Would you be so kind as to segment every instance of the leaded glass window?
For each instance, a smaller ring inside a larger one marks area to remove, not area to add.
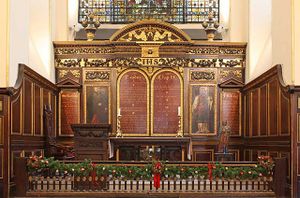
[[[219,0],[79,0],[79,16],[78,18],[79,22],[83,21],[88,14],[89,13],[95,13],[97,19],[102,23],[128,23],[133,22],[144,19],[159,19],[167,22],[174,23],[197,23],[202,22],[207,16],[210,11],[212,11],[214,15],[214,19],[219,22]]]

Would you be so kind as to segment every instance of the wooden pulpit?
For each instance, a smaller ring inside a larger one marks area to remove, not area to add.
[[[98,160],[107,160],[108,158],[108,135],[111,129],[111,125],[109,124],[73,124],[71,125],[73,132],[74,130],[74,148],[76,156],[76,159],[81,160],[85,159]]]

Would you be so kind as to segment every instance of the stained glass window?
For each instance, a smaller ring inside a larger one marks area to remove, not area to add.
[[[97,19],[102,23],[128,23],[133,22],[144,19],[159,19],[167,22],[174,23],[196,23],[203,22],[206,17],[211,10],[214,14],[214,19],[219,22],[219,0],[79,0],[79,5],[78,18],[79,22],[83,21],[89,13],[95,13]]]

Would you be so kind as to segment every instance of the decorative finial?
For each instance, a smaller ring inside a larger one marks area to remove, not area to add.
[[[85,21],[84,19],[81,23],[84,28],[84,29],[86,32],[88,41],[92,41],[95,37],[96,30],[100,27],[100,21],[95,18],[95,13],[91,13],[93,12],[90,13],[86,16]]]
[[[219,28],[219,24],[218,22],[213,20],[214,14],[214,10],[213,12],[212,7],[210,7],[209,10],[210,10],[208,14],[208,21],[204,21],[202,24],[203,27],[206,32],[208,40],[209,41],[213,41],[215,37],[215,35],[217,32],[218,26]]]

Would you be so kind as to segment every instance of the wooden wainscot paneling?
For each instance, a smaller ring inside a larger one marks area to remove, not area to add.
[[[79,124],[80,122],[80,92],[77,90],[69,89],[65,89],[59,92],[59,136],[74,136],[71,126],[71,124]]]
[[[268,89],[267,85],[265,85],[259,88],[259,107],[259,122],[259,135],[262,136],[266,136],[268,133],[267,128],[268,130],[268,124],[267,120],[268,116],[267,105],[267,93]]]
[[[259,136],[259,132],[258,134],[259,128],[259,109],[260,106],[259,101],[259,91],[260,90],[256,89],[251,92],[251,102],[250,107],[251,105],[250,114],[251,118],[250,127],[251,125],[250,132],[251,136]]]
[[[43,119],[42,117],[43,113],[42,96],[42,89],[39,85],[35,84],[34,87],[34,127],[35,125],[34,130],[35,128],[34,133],[37,137],[38,136],[42,135],[42,125]]]
[[[281,90],[280,89],[279,102],[279,106],[280,110],[279,112],[279,116],[278,121],[279,119],[279,125],[280,135],[289,135],[290,133],[290,107],[289,96],[286,94]]]
[[[298,133],[297,137],[298,136],[297,140],[298,138],[298,144],[300,141],[300,113],[298,113],[297,116],[297,121],[296,119],[297,125],[297,135]]]
[[[244,152],[244,161],[252,161],[252,150],[248,149],[245,149]]]
[[[268,118],[269,134],[270,136],[274,136],[278,135],[278,124],[277,120],[278,114],[278,91],[279,93],[278,86],[278,81],[275,79],[268,83]]]
[[[4,116],[0,115],[0,146],[4,144]]]
[[[3,179],[4,171],[4,149],[1,148],[0,151],[0,179]]]
[[[14,151],[12,151],[11,154],[11,170],[10,168],[11,174],[10,172],[12,178],[13,177],[15,176],[14,171],[14,162],[16,157],[24,157],[24,151],[16,150]]]
[[[17,135],[22,134],[22,122],[23,116],[22,111],[23,113],[22,106],[23,108],[22,92],[23,92],[21,88],[12,99],[11,104],[11,116],[12,114],[11,121],[11,133]]]
[[[194,160],[192,161],[213,161],[214,159],[214,150],[212,149],[206,149],[208,150],[194,151],[193,154],[193,158]]]
[[[34,125],[33,117],[34,99],[34,94],[33,87],[34,89],[33,83],[32,81],[28,79],[24,79],[23,84],[24,89],[23,96],[23,105],[24,103],[23,109],[22,115],[23,113],[24,127],[23,135],[33,135],[33,123]]]

